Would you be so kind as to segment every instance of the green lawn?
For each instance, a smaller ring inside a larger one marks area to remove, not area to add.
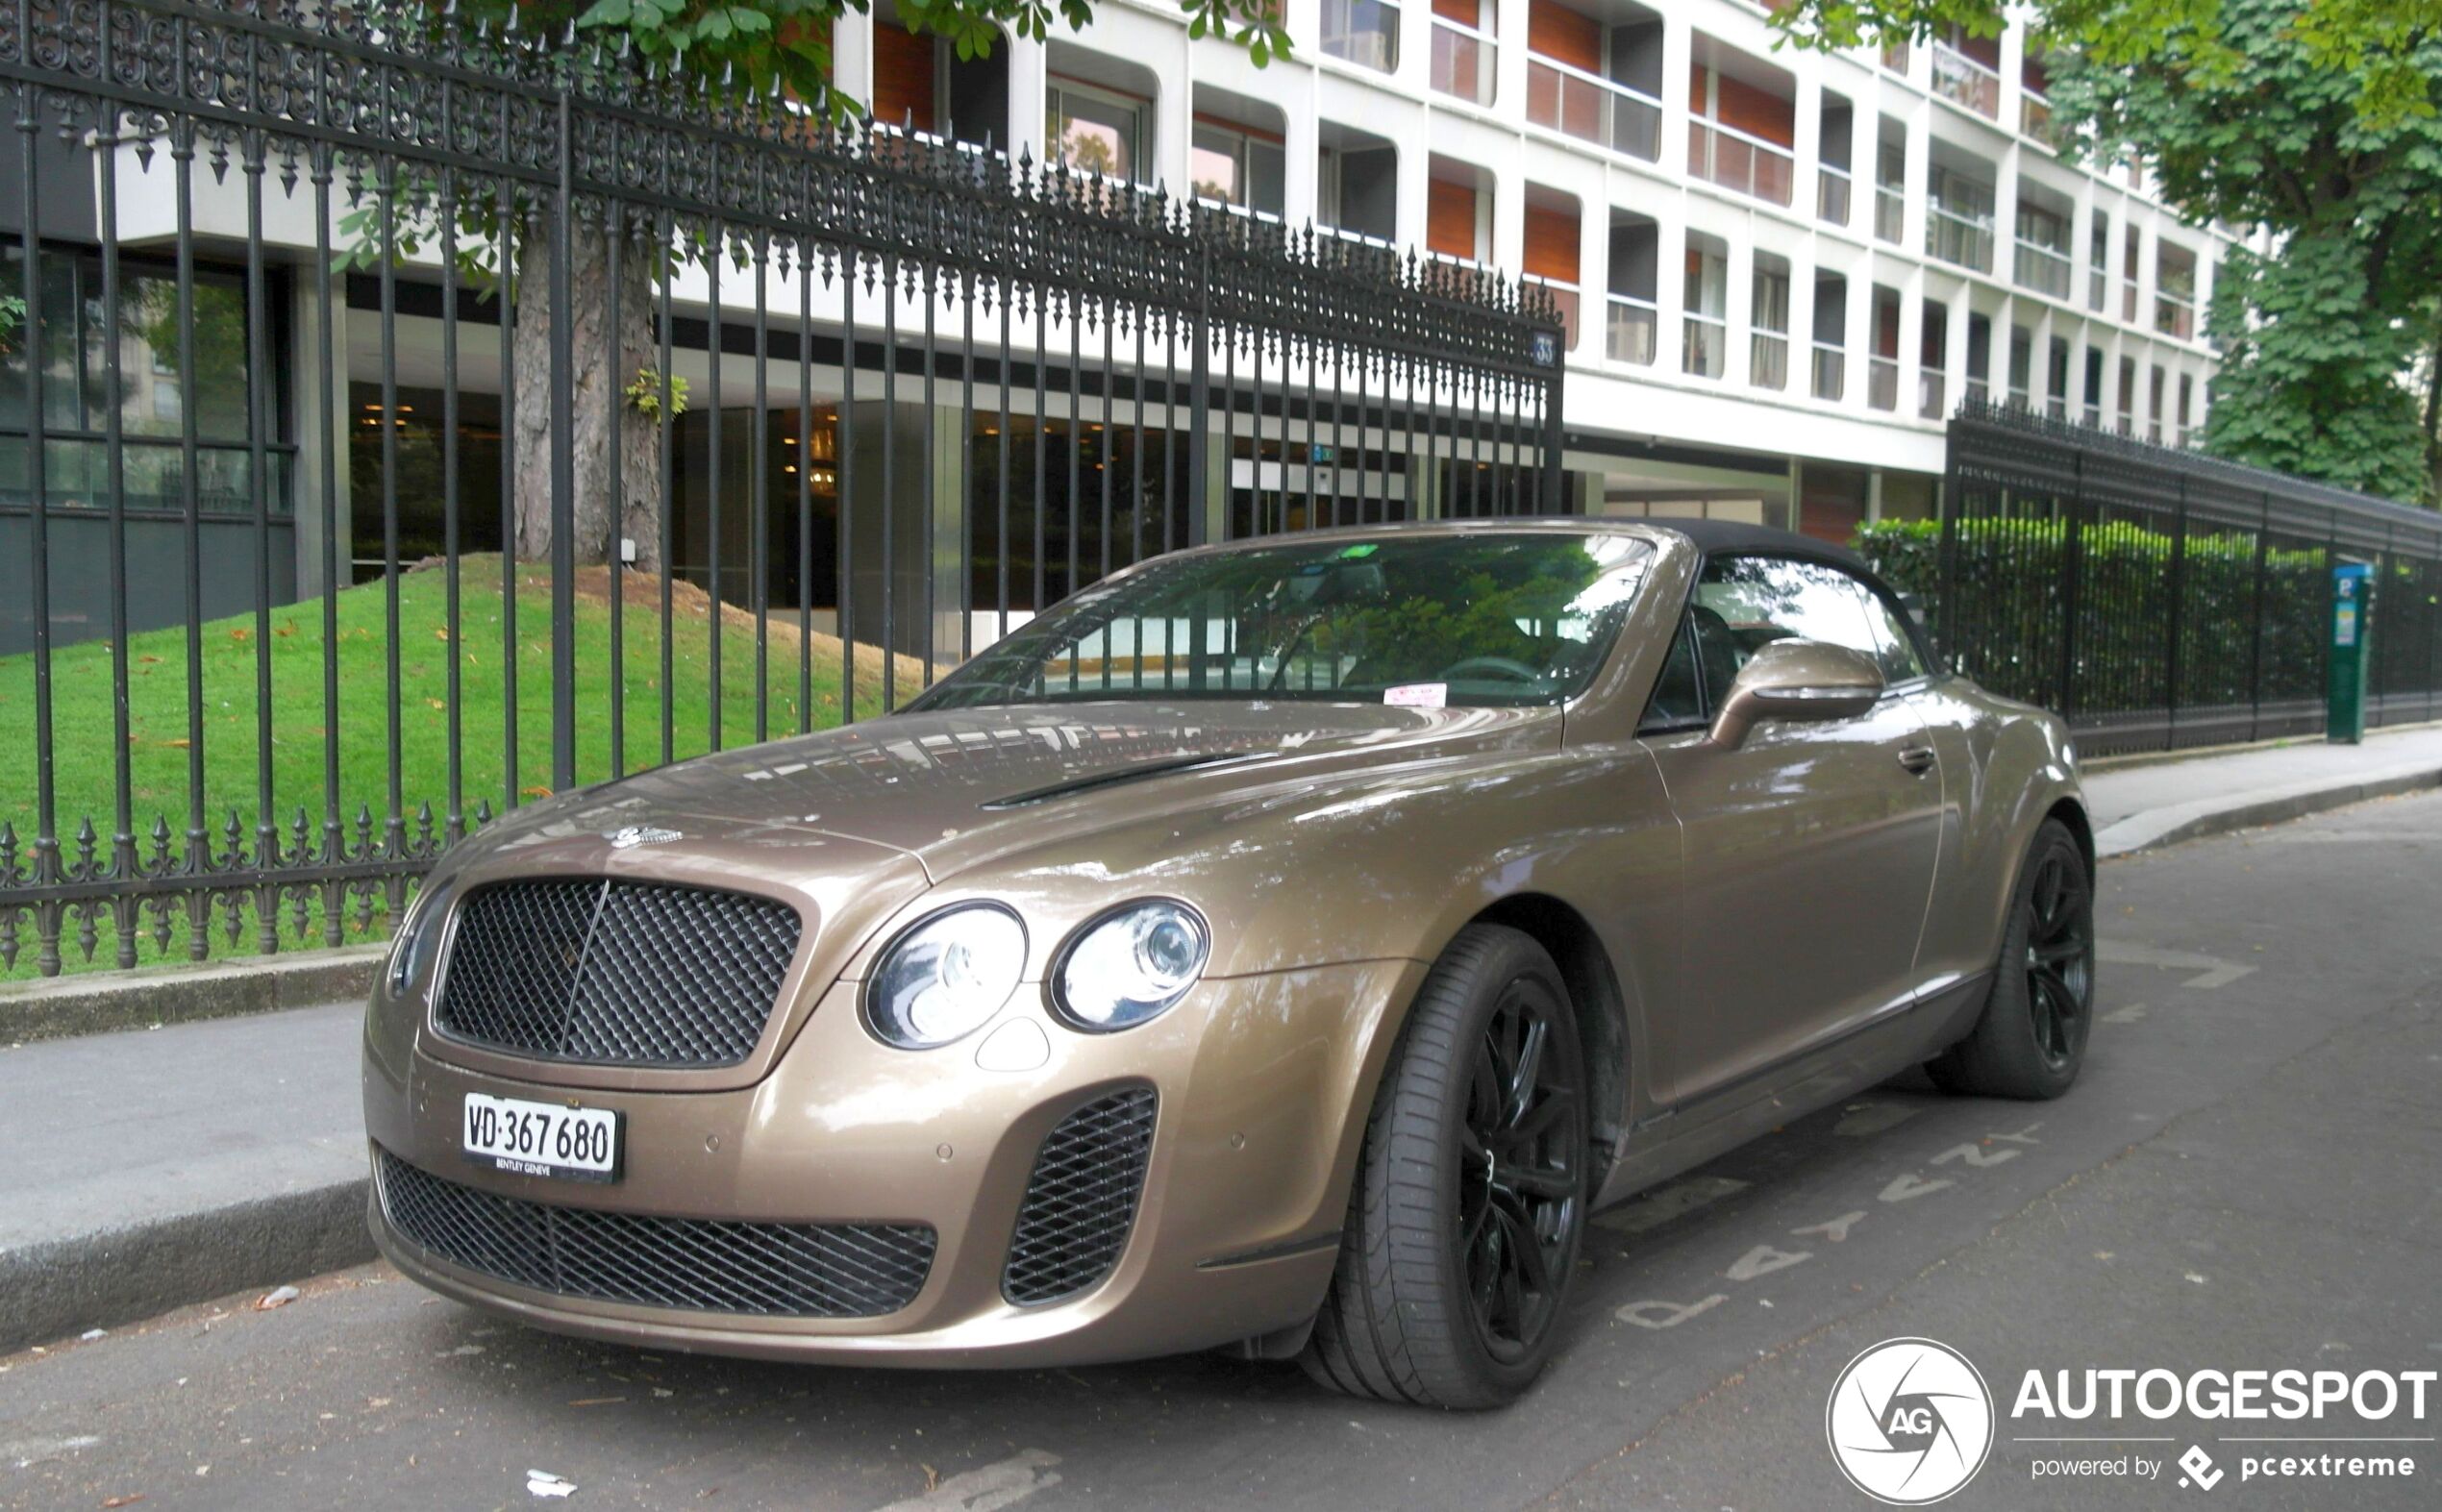
[[[352,835],[360,806],[373,812],[377,841],[387,807],[386,589],[379,581],[338,594],[336,721],[331,719],[323,690],[323,613],[317,599],[271,614],[272,814],[286,839],[301,806],[317,840],[325,810],[325,730],[337,730],[340,810]],[[434,567],[399,577],[402,806],[413,834],[419,806],[430,803],[436,827],[447,809],[449,739],[447,674],[454,657],[461,677],[462,804],[470,821],[480,800],[506,806],[500,558],[483,556],[462,560],[461,623],[454,638],[447,624],[444,573]],[[135,834],[148,855],[156,818],[166,820],[176,851],[189,822],[187,634],[180,627],[129,637],[130,767]],[[115,812],[111,647],[97,640],[60,650],[52,657],[56,810],[64,857],[73,862],[78,826],[89,815],[106,859]],[[248,613],[203,625],[204,805],[217,848],[233,811],[250,847],[258,815],[257,625]],[[521,799],[545,795],[551,781],[551,591],[544,568],[524,564],[517,576],[517,785]],[[610,614],[607,571],[581,572],[575,632],[577,778],[580,784],[610,776]],[[659,763],[662,708],[658,578],[624,577],[624,725],[628,770]],[[32,657],[0,657],[0,822],[14,826],[21,865],[29,860],[37,806]],[[674,755],[696,756],[710,748],[710,623],[706,595],[685,582],[674,586]],[[754,618],[727,607],[721,622],[723,747],[755,740]],[[799,730],[799,641],[792,613],[774,613],[769,633],[769,732],[777,737]],[[838,641],[816,633],[812,638],[812,727],[840,722]],[[860,717],[880,711],[883,660],[872,648],[860,648],[856,707]],[[72,920],[63,948],[69,971],[111,967],[116,948],[106,915],[92,963],[84,962]],[[139,948],[143,961],[187,959],[184,929],[158,954],[148,922]],[[18,961],[0,979],[34,974],[31,920],[20,925]],[[303,934],[284,919],[284,943],[322,943],[319,914],[311,912]],[[214,954],[255,949],[252,918],[235,946],[215,928]],[[900,658],[901,698],[920,684],[920,662]],[[179,592],[174,584],[137,584],[137,591]]]

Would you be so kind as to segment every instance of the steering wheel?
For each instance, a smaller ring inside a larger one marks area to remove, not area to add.
[[[1468,674],[1491,673],[1511,681],[1526,683],[1541,683],[1544,675],[1537,669],[1515,659],[1505,657],[1487,655],[1467,657],[1443,669],[1435,676],[1444,682],[1463,681]]]

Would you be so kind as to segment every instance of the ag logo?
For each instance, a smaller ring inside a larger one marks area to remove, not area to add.
[[[605,836],[613,849],[625,850],[643,845],[666,843],[682,837],[679,831],[656,827],[638,827],[631,826],[610,832]]]
[[[1877,1344],[1850,1362],[1833,1385],[1827,1410],[1827,1434],[1834,1460],[1855,1486],[1878,1500],[1896,1505],[1921,1505],[1942,1500],[1968,1483],[1981,1468],[1996,1431],[1993,1405],[1983,1378],[1964,1356],[1936,1341],[1905,1337]]]

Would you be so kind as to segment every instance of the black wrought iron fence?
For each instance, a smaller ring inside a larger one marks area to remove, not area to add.
[[[2402,723],[2442,716],[2442,515],[1997,407],[1968,404],[1950,421],[1945,506],[1941,519],[1868,526],[1858,542],[1894,582],[1924,599],[1940,652],[1994,689],[2063,712],[2088,753],[2167,749],[2319,732],[2325,725],[2330,565],[2346,559],[2374,563],[2372,724]]]
[[[1344,522],[1557,510],[1558,320],[1545,296],[1487,277],[958,141],[813,119],[781,99],[726,100],[576,42],[461,29],[430,11],[267,0],[0,0],[0,99],[14,106],[0,178],[0,972],[342,941],[384,926],[440,850],[519,800],[718,748],[880,714],[1045,604],[1141,557],[1195,542]]]

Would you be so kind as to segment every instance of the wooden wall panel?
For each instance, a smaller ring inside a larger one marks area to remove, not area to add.
[[[1528,43],[1530,51],[1596,75],[1603,73],[1601,27],[1595,20],[1550,0],[1532,0],[1529,17]]]
[[[1473,186],[1435,177],[1428,181],[1427,246],[1430,251],[1447,256],[1474,259],[1478,256],[1477,230],[1477,192]]]

